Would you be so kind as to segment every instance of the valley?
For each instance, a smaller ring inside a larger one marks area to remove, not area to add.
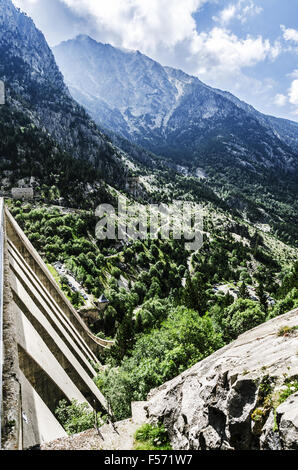
[[[90,430],[94,425],[94,415],[106,429],[109,422],[130,420],[132,403],[146,401],[149,394],[181,374],[219,354],[222,348],[233,349],[234,340],[256,328],[266,332],[266,325],[298,308],[297,214],[298,123],[264,115],[229,93],[207,86],[196,77],[170,67],[165,67],[138,51],[129,51],[100,43],[83,34],[51,49],[42,32],[37,29],[31,18],[16,8],[10,0],[0,0],[0,79],[5,84],[6,100],[0,107],[0,193],[10,214],[46,264],[50,278],[63,297],[69,316],[100,343],[110,345],[82,360],[89,363],[88,384],[104,396],[107,406],[95,410],[85,388],[84,403],[64,397],[51,412],[63,430],[70,435]],[[201,230],[202,247],[192,252],[185,248],[186,236],[176,240],[172,230],[166,240],[161,236],[124,240],[106,238],[101,241],[96,235],[96,208],[104,203],[117,208],[119,197],[125,197],[130,205],[139,204],[141,213],[150,205],[170,205],[178,201],[192,203],[203,215]],[[156,450],[171,446],[162,424],[155,420],[156,429],[146,428],[145,442]],[[32,188],[34,196],[26,200],[12,195],[12,188]],[[151,444],[155,432],[163,437],[161,444]],[[258,379],[266,383],[266,371],[260,368]],[[200,445],[191,437],[186,437],[194,445]],[[24,309],[23,318],[32,314]],[[184,448],[189,444],[181,436]],[[177,437],[173,434],[173,441],[177,447]],[[256,401],[252,414],[259,408]]]

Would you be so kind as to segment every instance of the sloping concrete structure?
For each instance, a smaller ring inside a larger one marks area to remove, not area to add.
[[[42,260],[4,205],[2,200],[0,209],[2,213],[1,233],[0,240],[2,259],[0,267],[1,296],[3,333],[3,370],[0,375],[3,380],[1,403],[2,407],[1,425],[2,429],[2,449],[20,449],[27,448],[65,436],[65,432],[55,417],[54,411],[59,401],[64,398],[70,401],[75,398],[78,402],[88,402],[91,407],[97,410],[107,409],[107,402],[92,380],[96,374],[94,364],[98,363],[97,353],[109,347],[114,343],[94,337],[68,300],[61,291]]]

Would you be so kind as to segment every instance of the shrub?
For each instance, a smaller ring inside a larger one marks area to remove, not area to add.
[[[288,327],[290,326],[284,326],[279,329],[277,333],[277,336],[290,336],[295,334],[298,329],[298,326]]]
[[[134,445],[135,450],[171,450],[171,446],[169,440],[168,434],[166,430],[163,425],[161,426],[154,426],[148,423],[146,423],[140,428],[136,431],[135,436],[135,447]]]
[[[248,299],[239,299],[228,307],[224,309],[214,309],[213,319],[223,334],[224,339],[228,342],[235,339],[243,333],[257,326],[266,320],[266,315],[264,311],[262,311],[258,303]]]
[[[64,428],[68,435],[70,435],[84,431],[93,428],[95,423],[95,412],[91,409],[87,403],[78,403],[77,400],[72,400],[71,404],[68,403],[67,400],[64,399],[59,402],[57,409],[55,410],[55,414],[57,418],[60,423]],[[97,421],[99,425],[102,425],[104,421],[103,420],[100,413],[97,413]]]
[[[277,405],[279,405],[286,401],[288,397],[297,392],[298,390],[298,380],[294,380],[285,383],[285,388],[280,394],[278,398],[278,402]]]

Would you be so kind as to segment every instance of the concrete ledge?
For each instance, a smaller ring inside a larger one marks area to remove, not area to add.
[[[2,239],[1,248],[1,274],[4,280],[3,311],[3,371],[2,375],[3,383],[1,426],[2,436],[2,449],[13,450],[33,447],[66,435],[55,416],[55,411],[60,400],[66,398],[69,402],[75,398],[79,403],[89,403],[90,409],[102,410],[107,408],[106,400],[94,382],[96,371],[91,363],[98,361],[95,353],[106,348],[98,338],[94,337],[57,285],[36,251],[7,210],[1,228]]]
[[[22,448],[21,404],[21,398],[19,374],[18,350],[16,340],[16,324],[13,312],[13,305],[12,294],[10,286],[10,272],[7,245],[7,241],[5,237],[4,244],[4,284],[3,307],[3,347],[4,351],[3,376],[3,398],[2,409],[3,413],[2,426],[2,439],[1,448],[5,450],[16,450]]]
[[[55,301],[64,312],[78,331],[90,349],[97,355],[99,351],[102,351],[111,347],[115,343],[112,341],[104,340],[93,335],[72,305],[63,293],[50,273],[47,267],[29,240],[14,219],[7,208],[5,208],[5,213],[7,234],[10,240],[35,273],[42,283],[47,289]]]

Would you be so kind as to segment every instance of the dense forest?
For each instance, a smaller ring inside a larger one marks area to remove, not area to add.
[[[89,325],[92,331],[99,336],[115,340],[115,346],[99,358],[104,367],[99,366],[96,383],[109,401],[115,419],[123,419],[129,416],[131,400],[144,400],[151,389],[174,377],[224,345],[235,339],[242,333],[273,317],[284,313],[298,306],[298,265],[295,261],[295,250],[281,242],[271,234],[263,233],[224,211],[207,213],[204,222],[204,243],[200,250],[192,253],[186,250],[183,241],[170,239],[144,240],[121,244],[108,240],[100,241],[95,238],[96,217],[92,211],[80,210],[70,210],[43,204],[33,204],[10,201],[10,210],[33,244],[50,266],[58,261],[63,263],[76,280],[96,299],[103,293],[109,301],[109,306]],[[84,307],[84,299],[76,292],[72,292],[64,278],[60,276],[60,284],[76,308]]]

